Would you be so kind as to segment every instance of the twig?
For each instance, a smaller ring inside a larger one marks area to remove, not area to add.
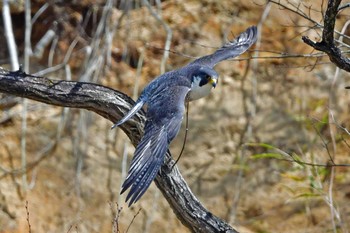
[[[12,26],[12,22],[10,12],[9,4],[9,0],[3,0],[2,12],[6,39],[10,56],[12,70],[18,70],[19,68],[18,56],[17,52],[17,48],[13,32]]]
[[[57,46],[58,42],[58,36],[56,35],[53,40],[50,47],[48,58],[48,67],[52,67],[53,65],[53,61],[55,53],[55,50]]]
[[[31,25],[32,25],[36,22],[40,15],[41,15],[47,10],[50,5],[49,3],[45,3],[45,4],[41,6],[37,12],[35,14],[31,20]]]
[[[25,3],[25,38],[24,61],[24,72],[30,73],[29,67],[30,65],[31,45],[31,41],[30,43],[31,35],[31,5],[30,0],[26,0]],[[27,116],[28,100],[23,98],[22,103],[22,110],[21,133],[21,161],[22,169],[26,172],[27,162],[26,146],[27,124]],[[22,175],[22,182],[23,188],[25,191],[28,187],[27,178],[27,173],[25,172]]]
[[[259,52],[258,54],[262,53],[267,54],[265,53],[278,54],[276,55],[269,55],[271,56],[265,55],[255,55],[248,57],[242,57],[230,59],[227,60],[231,61],[238,61],[253,60],[260,59],[264,60],[271,59],[276,59],[297,58],[315,58],[327,56],[325,53],[321,52],[316,52],[308,54],[292,54],[284,52],[271,51],[265,50],[261,50],[253,49],[255,50],[250,50],[248,51],[255,52]],[[173,50],[169,50],[170,53],[178,55],[184,57],[192,59],[197,59],[200,57],[196,57],[192,56],[179,52]],[[147,45],[149,47],[162,51],[164,50],[164,48],[160,48],[155,46]],[[341,51],[341,54],[350,54],[350,51]]]
[[[126,233],[128,232],[131,226],[135,219],[142,209],[140,208],[138,211],[133,217],[125,232]]]
[[[40,40],[36,45],[34,51],[33,55],[38,58],[42,58],[43,53],[45,48],[53,41],[56,36],[56,34],[53,29],[49,29]]]
[[[112,227],[113,233],[120,233],[119,224],[119,219],[121,215],[121,213],[123,209],[121,206],[120,208],[118,202],[116,203],[117,209],[115,212],[113,206],[113,203],[110,202],[109,205],[110,203],[111,212],[114,213],[113,216],[114,214],[112,222],[113,226]]]
[[[350,7],[350,3],[347,3],[341,6],[339,6],[338,11],[344,10],[345,9],[349,7]]]
[[[31,229],[30,218],[29,219],[30,216],[29,211],[28,202],[27,200],[25,205],[26,213],[26,217],[27,215],[26,219],[28,226],[28,233],[31,233]]]
[[[29,73],[31,71],[29,70],[30,64],[30,60],[29,60],[32,53],[31,42],[31,33],[32,29],[31,18],[31,1],[29,0],[25,0],[25,38],[24,44],[25,42],[24,57],[24,71]]]
[[[180,153],[174,164],[173,164],[171,169],[175,168],[174,167],[177,163],[181,157],[185,148],[187,137],[189,127],[188,129],[188,127],[189,117],[188,119],[189,113],[189,102],[187,102],[186,105],[186,117],[185,134],[183,144],[183,145],[181,149]]]
[[[301,11],[299,7],[294,5],[289,2],[288,1],[288,5],[290,5],[294,8],[288,7],[288,6],[284,4],[279,1],[271,0],[268,1],[271,2],[285,9],[298,15],[314,24],[316,27],[320,28],[324,27],[316,21],[314,20],[302,11]]]

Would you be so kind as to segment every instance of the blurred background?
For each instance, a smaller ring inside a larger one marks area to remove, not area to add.
[[[316,41],[320,40],[323,15],[328,1],[312,0],[265,1],[261,0],[188,0],[138,0],[26,1],[9,1],[13,32],[20,61],[26,72],[55,79],[81,81],[98,83],[123,92],[136,99],[146,84],[162,73],[182,66],[196,58],[213,52],[228,40],[232,39],[251,25],[259,25],[259,39],[255,46],[239,58],[221,63],[215,68],[220,75],[219,84],[210,96],[190,104],[188,136],[184,153],[177,165],[194,193],[206,208],[242,232],[283,232],[287,233],[308,232],[350,232],[350,175],[348,166],[331,167],[332,163],[350,165],[349,109],[350,93],[344,87],[350,85],[349,74],[336,68],[323,53],[314,50],[302,42],[301,36],[305,35]],[[120,187],[135,149],[120,129],[111,131],[112,122],[85,110],[56,107],[0,93],[0,232],[189,232],[178,220],[161,194],[153,184],[139,202],[129,208],[124,204],[125,196],[119,196]],[[4,13],[0,19],[0,64],[7,69],[15,69],[5,35],[7,22]],[[345,33],[350,15],[346,8],[337,18],[336,29]],[[170,149],[175,159],[180,152],[185,131],[183,126],[177,138],[171,145]],[[348,40],[344,38],[341,47],[346,54]],[[0,11],[5,12],[3,0]]]

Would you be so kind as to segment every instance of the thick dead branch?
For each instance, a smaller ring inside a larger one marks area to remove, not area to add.
[[[26,74],[22,71],[10,72],[0,68],[0,92],[18,96],[57,106],[86,109],[94,112],[116,123],[133,105],[134,101],[124,94],[107,87],[91,83],[52,80],[47,78],[34,76]],[[225,222],[205,209],[191,191],[176,166],[171,169],[174,162],[168,150],[164,164],[155,180],[156,185],[161,191],[180,221],[193,232],[237,232]],[[143,132],[143,126],[145,119],[145,113],[141,110],[135,117],[121,126],[122,129],[130,139],[133,145],[137,145]]]
[[[335,25],[336,17],[338,13],[341,0],[329,0],[328,3],[327,9],[325,13],[324,22],[324,26],[322,36],[322,42],[315,42],[308,38],[309,37],[303,36],[302,38],[304,42],[312,47],[317,50],[325,52],[329,57],[331,61],[338,67],[349,72],[350,72],[350,61],[347,57],[343,56],[340,49],[336,45],[334,41],[334,29]]]

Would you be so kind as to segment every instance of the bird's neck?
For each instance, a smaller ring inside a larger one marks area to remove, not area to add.
[[[191,90],[189,92],[188,100],[191,101],[199,99],[204,97],[208,95],[213,87],[210,83],[208,83],[202,86],[199,86],[200,79],[199,77],[197,78],[195,77],[193,81],[191,86]]]

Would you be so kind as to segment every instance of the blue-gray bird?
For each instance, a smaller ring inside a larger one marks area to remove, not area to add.
[[[218,80],[218,73],[212,68],[219,62],[238,56],[243,53],[255,43],[257,38],[257,28],[253,25],[235,39],[227,43],[212,54],[197,59],[183,67],[163,74],[152,81],[145,87],[133,108],[117,123],[111,127],[113,128],[120,125],[128,120],[141,109],[143,105],[147,104],[146,122],[144,128],[144,134],[141,140],[137,146],[125,181],[122,186],[121,194],[130,188],[130,190],[126,198],[126,202],[130,201],[129,206],[138,201],[145,192],[157,174],[163,162],[170,143],[176,136],[180,128],[185,108],[185,102],[192,101],[207,96],[212,89],[216,87]]]

